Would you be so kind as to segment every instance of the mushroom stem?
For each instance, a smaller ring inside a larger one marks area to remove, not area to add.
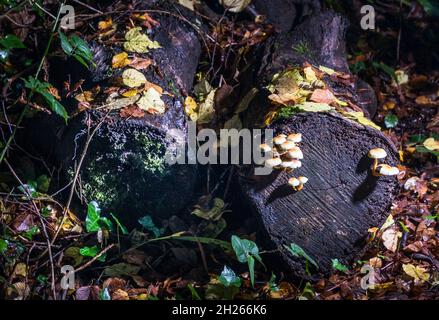
[[[374,162],[372,168],[372,173],[373,175],[378,177],[379,176],[381,175],[377,172],[378,160],[379,159],[374,159]]]
[[[301,191],[302,190],[304,186],[302,182],[297,188],[296,186],[296,191]]]

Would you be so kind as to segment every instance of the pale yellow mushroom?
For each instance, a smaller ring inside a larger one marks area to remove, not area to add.
[[[289,150],[295,147],[295,143],[291,141],[286,141],[280,145],[280,148],[283,150]]]
[[[378,175],[376,170],[378,165],[378,159],[384,159],[387,155],[387,154],[385,150],[381,148],[374,148],[370,150],[368,154],[368,157],[374,160],[373,166],[372,169],[372,173],[376,176]]]
[[[385,164],[382,164],[377,166],[379,175],[384,176],[391,176],[398,175],[400,171],[399,170],[397,167],[393,167],[389,165]]]
[[[300,148],[298,147],[294,147],[290,149],[289,149],[287,154],[289,158],[296,159],[303,159],[303,154]]]
[[[270,159],[267,159],[265,162],[265,166],[271,168],[273,168],[281,165],[282,164],[282,160],[279,158],[274,158]]]
[[[262,144],[258,147],[264,152],[269,152],[273,149],[267,144]]]
[[[301,191],[303,189],[303,185],[308,182],[308,178],[304,177],[305,176],[301,176],[298,178],[293,177],[288,180],[288,184],[293,187],[293,189],[297,191]]]
[[[302,141],[302,134],[300,133],[296,133],[294,134],[289,134],[287,138],[287,140],[295,143],[298,143]]]
[[[276,145],[282,145],[285,141],[286,143],[286,139],[283,135],[279,135],[277,136],[273,139],[273,143]]]

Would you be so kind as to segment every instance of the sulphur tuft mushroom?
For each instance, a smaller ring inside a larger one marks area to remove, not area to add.
[[[258,147],[264,152],[269,152],[273,149],[267,144],[262,144]]]
[[[288,184],[293,187],[293,189],[297,191],[301,191],[303,188],[304,184],[308,182],[308,178],[304,177],[305,176],[301,176],[298,178],[294,178],[296,177],[291,178],[288,180]]]
[[[280,135],[276,136],[273,140],[273,143],[276,145],[282,145],[283,143],[287,141],[284,135]]]
[[[400,171],[399,170],[397,167],[393,167],[389,165],[385,164],[380,164],[382,165],[378,165],[378,174],[381,176],[391,176],[398,175]]]
[[[287,153],[288,157],[292,159],[296,159],[300,160],[303,159],[303,154],[300,148],[298,147],[294,147],[290,149],[289,149]]]
[[[280,148],[283,150],[289,150],[295,147],[295,143],[291,141],[286,141],[280,145]]]
[[[377,171],[378,161],[378,159],[384,159],[387,155],[386,151],[384,149],[380,148],[374,148],[370,150],[368,154],[368,157],[374,160],[372,168],[372,171],[373,175],[377,176],[379,175]]]
[[[270,159],[267,159],[265,162],[265,166],[271,168],[277,167],[281,165],[282,164],[282,160],[279,158],[274,158]]]
[[[287,140],[295,143],[298,143],[302,141],[302,134],[300,133],[293,133],[288,135]]]

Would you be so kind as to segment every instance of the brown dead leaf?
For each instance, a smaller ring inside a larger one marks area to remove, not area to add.
[[[129,106],[122,108],[120,112],[120,117],[125,118],[131,118],[129,117],[137,118],[141,118],[145,116],[145,112],[142,110],[136,105],[129,105]]]
[[[151,59],[145,58],[136,57],[134,58],[133,58],[129,65],[133,68],[139,70],[147,69],[153,62]]]
[[[146,91],[151,88],[155,89],[155,91],[157,91],[160,95],[163,94],[164,90],[159,85],[152,83],[148,81],[147,80],[144,86],[144,88]]]
[[[318,103],[323,103],[330,104],[336,101],[336,99],[332,92],[328,89],[315,89],[310,98],[310,102],[311,101]]]
[[[112,300],[120,301],[124,301],[129,300],[129,297],[127,292],[121,289],[117,289],[112,295]]]

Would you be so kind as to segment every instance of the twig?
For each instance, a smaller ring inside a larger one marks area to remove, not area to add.
[[[89,5],[78,0],[72,0],[75,2],[91,10],[100,14],[103,14],[103,12]]]
[[[89,261],[74,271],[76,273],[86,268],[96,261],[98,259],[109,250],[115,246],[115,244],[112,244],[110,245],[104,249],[98,254]]]

